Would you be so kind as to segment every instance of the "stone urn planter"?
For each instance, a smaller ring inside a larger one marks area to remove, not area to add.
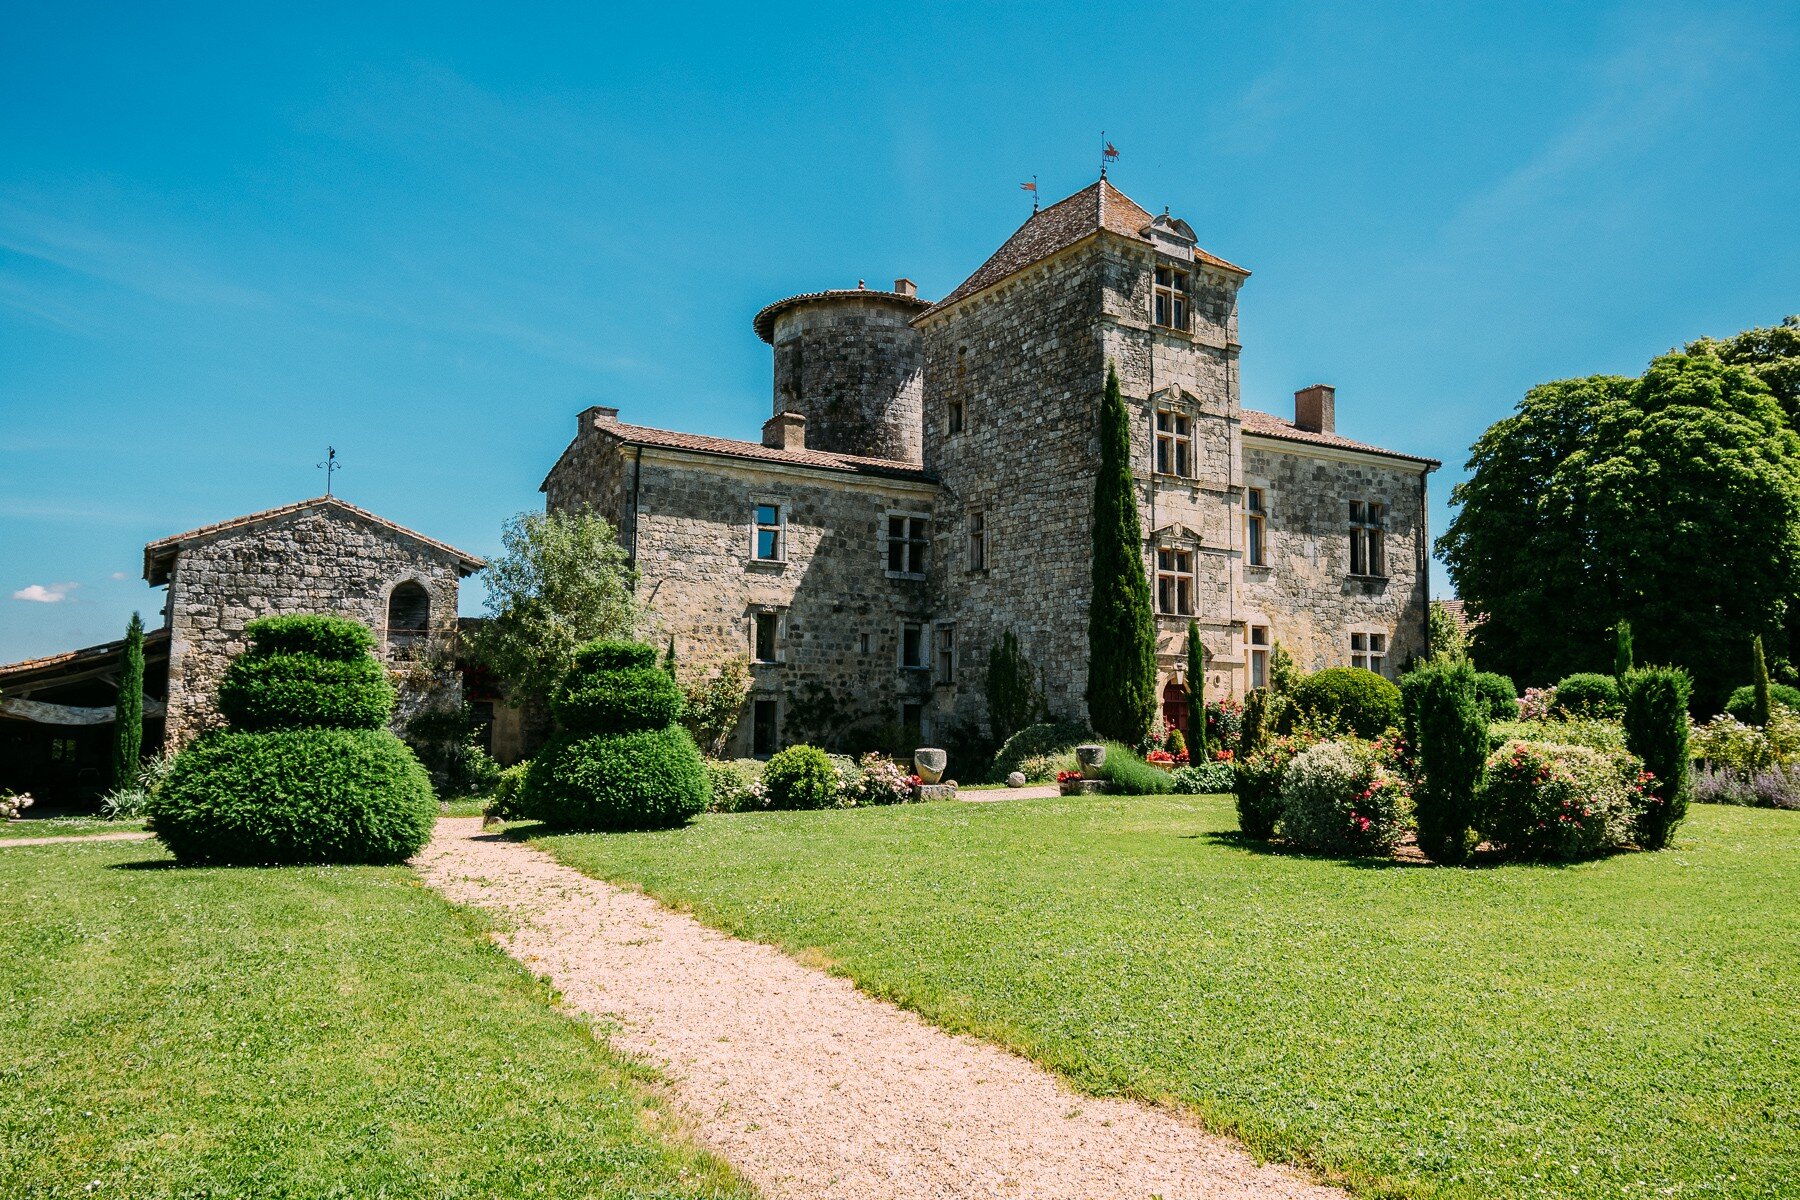
[[[1106,746],[1098,744],[1085,744],[1076,746],[1075,751],[1083,778],[1087,780],[1096,780],[1102,778],[1101,769],[1106,759]]]
[[[947,763],[946,751],[939,748],[917,748],[913,754],[914,771],[926,785],[938,784],[942,780]]]

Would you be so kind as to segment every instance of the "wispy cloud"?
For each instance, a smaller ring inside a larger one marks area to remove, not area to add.
[[[12,592],[12,600],[40,603],[59,603],[68,599],[73,591],[81,586],[74,581],[48,584],[32,584]]]

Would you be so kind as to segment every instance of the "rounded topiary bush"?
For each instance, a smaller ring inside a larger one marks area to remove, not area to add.
[[[1623,708],[1617,680],[1613,676],[1595,673],[1577,673],[1566,677],[1555,685],[1554,711],[1560,715],[1571,717],[1616,720],[1622,716]]]
[[[1745,725],[1755,723],[1755,690],[1753,685],[1745,685],[1732,692],[1726,703],[1724,712]],[[1781,705],[1800,715],[1800,689],[1785,684],[1770,684],[1771,705]]]
[[[1517,857],[1569,861],[1594,857],[1629,845],[1644,802],[1642,762],[1627,753],[1580,746],[1513,740],[1501,746],[1489,760],[1479,800],[1481,827],[1491,842]]]
[[[711,795],[711,785],[695,742],[685,729],[674,726],[616,734],[561,734],[544,747],[528,769],[523,786],[524,814],[553,826],[610,831],[670,827],[683,824],[706,807]]]
[[[1348,667],[1331,667],[1306,675],[1295,687],[1292,698],[1296,719],[1313,725],[1319,732],[1348,733],[1367,739],[1379,737],[1386,730],[1399,727],[1402,719],[1400,690],[1394,683],[1374,671]]]
[[[1053,722],[1027,726],[1008,739],[997,753],[989,772],[990,778],[998,781],[1019,770],[1026,759],[1058,755],[1070,750],[1076,745],[1093,740],[1093,734],[1085,726],[1071,722]]]
[[[157,835],[182,863],[196,864],[399,863],[415,853],[429,837],[438,806],[424,768],[398,739],[385,730],[303,728],[256,731],[219,731],[203,737],[182,751],[163,784],[152,792],[146,809]]]
[[[1474,676],[1476,693],[1490,720],[1512,721],[1518,719],[1518,695],[1515,684],[1508,676],[1492,672],[1477,672]]]
[[[770,808],[806,810],[832,808],[838,803],[841,784],[839,773],[828,755],[821,749],[806,745],[795,745],[779,752],[770,758],[763,771],[762,780]]]
[[[291,614],[257,619],[246,625],[245,632],[251,644],[250,653],[263,656],[287,654],[304,654],[323,659],[350,661],[365,657],[376,646],[375,637],[367,627],[353,620],[324,614]]]
[[[392,714],[395,692],[380,663],[365,653],[358,658],[347,660],[322,658],[306,652],[266,653],[256,648],[230,662],[219,689],[218,706],[232,728],[243,730],[312,727],[380,729]]]
[[[645,644],[603,640],[579,647],[563,685],[549,703],[560,731],[534,760],[518,795],[517,807],[522,814],[559,827],[610,830],[658,828],[681,825],[708,806],[711,784],[692,736],[676,724],[683,702],[673,678],[656,667],[656,649]]]

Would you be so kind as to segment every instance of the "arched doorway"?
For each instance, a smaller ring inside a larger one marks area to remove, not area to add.
[[[429,632],[431,603],[430,595],[420,583],[411,580],[398,584],[391,592],[388,605],[386,639],[389,650],[396,654],[412,653],[423,649]]]
[[[1189,709],[1187,689],[1183,683],[1171,678],[1165,686],[1162,693],[1162,718],[1170,725],[1186,733]]]

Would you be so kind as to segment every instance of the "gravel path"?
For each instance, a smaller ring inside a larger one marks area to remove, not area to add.
[[[848,981],[802,965],[772,947],[730,938],[637,893],[588,878],[526,845],[481,832],[480,819],[445,818],[415,864],[429,884],[450,898],[498,916],[505,950],[557,985],[572,1008],[616,1022],[613,1043],[660,1066],[700,1137],[772,1197],[938,1200],[963,1197],[1102,1198],[1273,1197],[1342,1200],[1343,1193],[1307,1182],[1286,1168],[1258,1165],[1242,1147],[1169,1112],[1138,1103],[1078,1096],[1041,1068],[986,1043],[947,1034],[905,1011],[863,995]]]
[[[139,841],[152,839],[154,835],[148,832],[134,831],[130,832],[108,832],[41,837],[0,838],[0,849],[19,846],[58,845],[121,841]]]

